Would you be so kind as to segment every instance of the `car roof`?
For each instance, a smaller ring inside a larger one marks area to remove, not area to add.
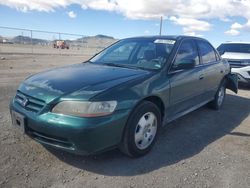
[[[142,36],[127,38],[125,39],[164,39],[177,40],[181,40],[186,38],[193,39],[200,39],[205,40],[205,39],[198,37],[191,36],[181,35],[156,35],[154,36]]]
[[[228,41],[226,42],[221,43],[223,44],[250,44],[250,42],[238,41]]]

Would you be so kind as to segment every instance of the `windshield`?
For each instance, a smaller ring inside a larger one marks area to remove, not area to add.
[[[151,70],[160,69],[164,65],[168,58],[171,52],[175,42],[174,40],[162,39],[126,39],[120,41],[109,47],[97,55],[90,59],[90,62],[97,64],[101,64],[113,66],[118,66],[134,68],[151,69]]]
[[[217,49],[220,54],[221,55],[225,53],[225,52],[229,52],[244,53],[250,53],[250,44],[233,43],[232,43],[228,43],[230,44],[221,44]]]

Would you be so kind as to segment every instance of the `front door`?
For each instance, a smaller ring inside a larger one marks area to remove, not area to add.
[[[178,115],[183,113],[193,107],[199,104],[204,100],[203,97],[204,92],[203,88],[203,70],[202,66],[199,66],[199,57],[197,48],[193,40],[189,39],[185,39],[181,44],[179,48],[175,59],[170,69],[169,75],[170,77],[170,84],[171,88],[170,93],[170,107],[167,112],[169,116],[167,117],[170,119]],[[192,68],[183,69],[179,69],[180,65],[186,62],[194,62],[195,66]]]

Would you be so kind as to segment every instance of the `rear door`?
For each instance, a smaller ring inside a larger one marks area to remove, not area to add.
[[[214,96],[224,75],[225,75],[225,68],[222,62],[221,61],[219,56],[212,46],[211,44],[204,40],[200,39],[196,39],[196,41],[201,59],[201,65],[199,66],[203,67],[204,72],[203,73],[203,88],[205,93],[204,93],[207,100],[212,99]]]
[[[200,103],[204,100],[202,94],[203,96],[203,85],[202,81],[203,77],[203,72],[202,67],[199,66],[199,58],[198,51],[197,47],[192,39],[186,39],[182,41],[182,42],[178,50],[174,61],[171,66],[169,73],[171,89],[170,96],[170,108],[168,111],[169,116],[173,117],[191,108]],[[180,70],[174,70],[181,62],[185,62],[186,59],[190,61],[191,60],[195,61],[196,66],[192,69]]]

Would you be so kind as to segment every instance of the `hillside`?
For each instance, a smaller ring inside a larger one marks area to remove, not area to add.
[[[10,40],[10,41],[16,44],[30,44],[31,42],[31,37],[23,36],[20,35],[15,37],[11,39]],[[32,41],[33,44],[47,44],[51,41],[48,40],[33,38]]]

